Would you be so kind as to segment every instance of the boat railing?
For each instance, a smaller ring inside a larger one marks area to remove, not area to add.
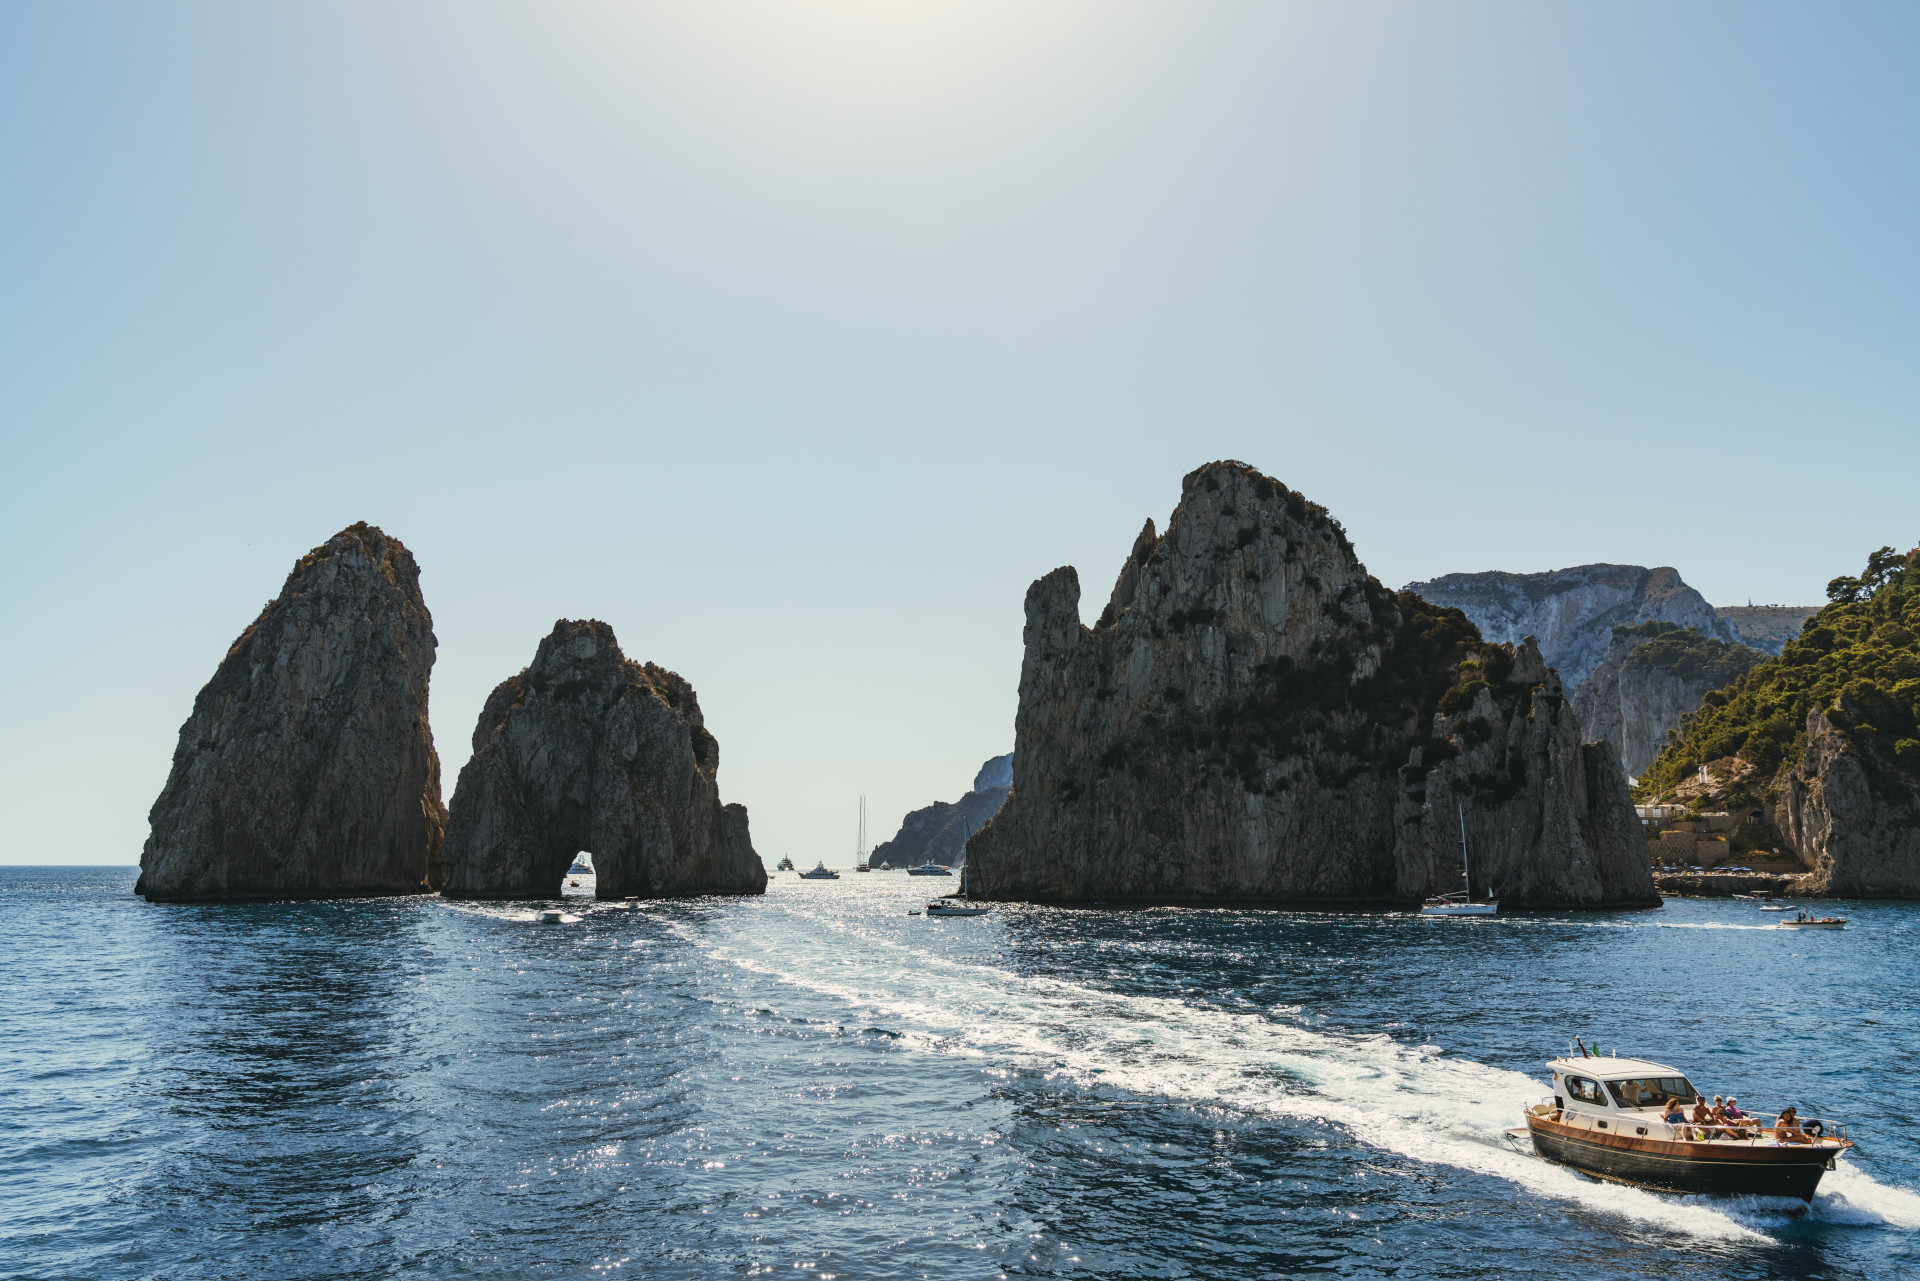
[[[1612,1114],[1562,1110],[1561,1123],[1627,1135],[1630,1124],[1633,1131],[1632,1137],[1662,1137],[1673,1141],[1692,1142],[1743,1143],[1751,1145],[1776,1142],[1777,1114],[1748,1114],[1740,1124],[1730,1127],[1716,1123],[1684,1122],[1676,1125],[1651,1117],[1640,1118],[1629,1112]],[[1805,1144],[1791,1143],[1786,1146],[1843,1147],[1850,1143],[1846,1125],[1821,1121],[1820,1135],[1808,1135]],[[1803,1127],[1814,1119],[1806,1117],[1801,1123]]]

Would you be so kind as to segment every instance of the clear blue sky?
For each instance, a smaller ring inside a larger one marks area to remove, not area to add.
[[[0,726],[0,862],[134,862],[193,694],[299,555],[355,519],[376,522],[415,550],[440,643],[432,710],[450,795],[481,702],[562,615],[608,619],[629,652],[687,675],[722,746],[722,795],[748,804],[762,854],[849,859],[861,792],[883,837],[906,809],[959,794],[982,759],[1010,748],[1025,586],[1055,565],[1077,564],[1094,615],[1143,518],[1165,519],[1186,469],[1238,456],[1333,508],[1381,580],[1607,561],[1673,565],[1717,603],[1810,602],[1878,545],[1920,540],[1920,138],[1920,8],[1910,4],[1162,3],[9,4],[0,8],[0,510],[6,539],[0,655],[11,681]]]

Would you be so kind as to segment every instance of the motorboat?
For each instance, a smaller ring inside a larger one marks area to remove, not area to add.
[[[1838,1156],[1853,1146],[1843,1127],[1808,1118],[1782,1129],[1779,1118],[1749,1114],[1732,1126],[1671,1124],[1661,1119],[1668,1099],[1678,1098],[1689,1110],[1700,1096],[1683,1072],[1666,1065],[1633,1058],[1595,1056],[1583,1051],[1549,1061],[1554,1094],[1526,1109],[1525,1126],[1507,1133],[1528,1136],[1538,1156],[1599,1178],[1662,1191],[1791,1197],[1810,1202],[1825,1171],[1833,1169]]]
[[[964,916],[979,916],[987,914],[991,909],[985,906],[978,906],[945,899],[930,901],[925,910],[927,916],[955,917]]]
[[[578,854],[566,873],[570,875],[593,875],[596,869],[593,864],[591,854],[583,851]]]
[[[826,868],[823,862],[818,862],[815,868],[810,871],[798,873],[801,879],[839,879],[839,872]]]
[[[1758,909],[1764,912],[1779,912],[1783,913],[1792,910],[1791,905],[1781,904],[1764,904]]]
[[[1463,867],[1463,891],[1428,897],[1423,903],[1419,913],[1430,916],[1488,916],[1497,914],[1498,902],[1489,897],[1476,900],[1472,894],[1468,848],[1463,805],[1459,809],[1460,833]]]
[[[558,909],[547,909],[539,912],[537,916],[538,923],[545,924],[557,924],[566,923],[579,918],[570,918],[569,915]]]
[[[776,866],[776,870],[783,871],[791,871],[796,867],[790,857],[783,857]]]
[[[909,875],[918,876],[951,876],[952,874],[949,868],[934,863],[930,861],[919,866],[911,867],[907,869]]]
[[[1791,929],[1818,929],[1837,930],[1846,928],[1847,919],[1835,917],[1815,917],[1803,909],[1794,917],[1784,917],[1776,923],[1776,928]]]

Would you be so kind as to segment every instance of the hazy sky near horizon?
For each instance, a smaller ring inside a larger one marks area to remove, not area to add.
[[[746,803],[761,853],[850,862],[861,793],[880,840],[907,809],[960,794],[983,758],[1010,749],[1027,583],[1073,563],[1094,616],[1144,517],[1165,521],[1186,470],[1239,457],[1332,508],[1382,581],[1608,561],[1672,565],[1716,603],[1808,603],[1879,545],[1920,541],[1919,9],[1909,4],[880,3],[461,3],[11,4],[0,9],[0,515],[6,539],[0,657],[14,681],[0,737],[0,863],[135,862],[192,697],[300,555],[356,519],[376,522],[415,551],[439,640],[432,713],[449,795],[486,691],[523,666],[557,617],[605,618],[629,652],[691,679],[720,744],[722,796]]]

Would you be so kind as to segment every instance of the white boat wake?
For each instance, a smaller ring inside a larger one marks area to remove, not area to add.
[[[1286,1020],[1291,1010],[1233,1012],[1197,1006],[1176,998],[1133,995],[943,957],[861,919],[809,911],[805,930],[783,931],[778,955],[759,944],[770,936],[759,930],[678,928],[683,937],[724,962],[846,1005],[850,1021],[903,1023],[902,1041],[925,1051],[1000,1061],[987,1071],[1038,1071],[1084,1087],[1337,1126],[1359,1142],[1420,1162],[1442,1164],[1509,1181],[1527,1191],[1690,1237],[1770,1243],[1767,1231],[1806,1214],[1834,1223],[1920,1227],[1920,1195],[1884,1185],[1845,1161],[1827,1177],[1810,1211],[1798,1201],[1680,1197],[1593,1181],[1506,1144],[1502,1134],[1546,1089],[1537,1079],[1390,1038],[1319,1033]],[[795,935],[814,940],[796,952]]]

